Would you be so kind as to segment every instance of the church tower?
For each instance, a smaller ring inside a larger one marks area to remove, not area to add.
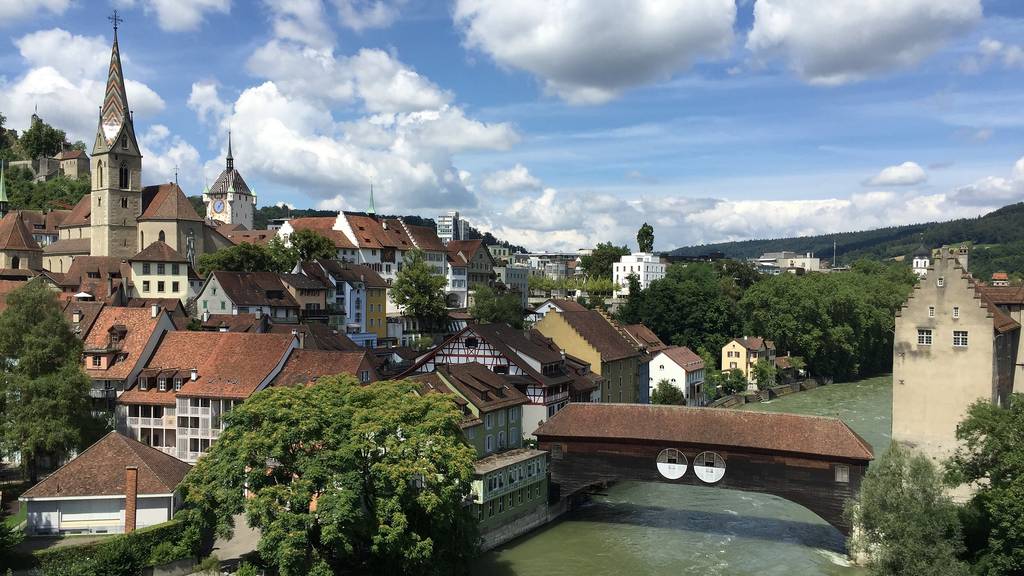
[[[228,131],[228,147],[226,159],[226,168],[218,177],[212,186],[204,191],[203,198],[207,208],[207,218],[221,223],[241,225],[251,230],[253,226],[256,201],[256,195],[248,186],[240,174],[234,167],[231,132]]]
[[[114,36],[107,83],[91,159],[92,182],[91,203],[91,255],[129,258],[139,251],[137,236],[137,220],[142,210],[141,178],[142,158],[134,129],[132,115],[128,106],[118,44],[117,28],[120,21],[115,10],[111,20],[114,25]]]

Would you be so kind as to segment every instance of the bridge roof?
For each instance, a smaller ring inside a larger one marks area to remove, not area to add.
[[[632,404],[570,403],[533,432],[542,442],[547,437],[587,440],[607,440],[678,443],[715,448],[741,449],[764,452],[867,461],[873,459],[872,447],[843,422],[835,418],[721,409]]]

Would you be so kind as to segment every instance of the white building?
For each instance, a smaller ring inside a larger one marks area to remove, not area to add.
[[[703,405],[705,401],[704,384],[705,367],[702,358],[687,347],[672,346],[655,354],[649,364],[649,385],[651,394],[659,382],[665,380],[684,393],[688,405]]]
[[[809,252],[803,254],[789,251],[763,253],[759,258],[751,260],[762,274],[777,275],[783,272],[788,272],[792,273],[821,271],[820,259],[815,257],[813,253]]]
[[[468,224],[465,220],[461,219],[458,211],[450,211],[445,215],[437,216],[436,221],[437,235],[443,243],[447,244],[450,240],[461,240],[465,239],[466,231]]]
[[[931,264],[931,251],[929,250],[923,244],[913,253],[912,267],[915,274],[920,278],[924,278],[927,274],[929,268]]]
[[[115,432],[110,432],[54,473],[25,492],[19,499],[27,509],[26,533],[32,535],[120,533],[163,523],[171,519],[182,502],[178,486],[192,466],[171,456]]]
[[[498,280],[512,293],[516,293],[520,296],[522,308],[526,309],[528,305],[529,287],[529,279],[530,271],[526,266],[520,265],[510,265],[506,266],[497,266],[493,268]]]
[[[649,253],[636,253],[622,256],[619,262],[613,264],[613,281],[617,287],[614,292],[614,298],[629,295],[629,279],[630,275],[636,275],[640,283],[641,289],[646,289],[653,281],[665,278],[667,268],[667,264],[660,256]]]

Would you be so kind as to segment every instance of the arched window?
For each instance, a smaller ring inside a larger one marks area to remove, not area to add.
[[[20,265],[20,258],[17,256],[13,256],[11,262],[11,267],[14,269],[18,269]]]
[[[97,188],[103,186],[103,162],[98,160],[97,167],[97,176],[96,174],[97,182]]]
[[[122,163],[120,167],[119,174],[119,188],[124,189],[128,189],[130,186],[130,171],[126,163]]]
[[[158,239],[160,242],[164,242],[166,241],[165,237],[165,233],[162,229],[161,231],[159,231]]]

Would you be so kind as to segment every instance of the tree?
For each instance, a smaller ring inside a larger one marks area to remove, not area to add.
[[[391,297],[396,304],[404,309],[406,314],[419,320],[422,326],[432,328],[438,326],[447,316],[444,289],[448,281],[428,265],[422,252],[418,250],[410,250],[403,256],[403,265],[391,287]]]
[[[637,236],[637,241],[640,253],[652,253],[654,244],[654,230],[652,226],[645,222],[638,231]]]
[[[650,400],[652,404],[671,405],[686,405],[686,400],[683,391],[673,385],[666,379],[662,379],[657,384],[651,395]]]
[[[51,157],[60,152],[66,140],[65,132],[57,129],[42,121],[34,114],[31,126],[20,135],[19,144],[27,160],[35,159],[42,156]]]
[[[510,293],[499,294],[495,289],[485,285],[475,287],[474,296],[474,303],[470,310],[471,314],[476,321],[482,323],[505,323],[517,329],[522,329],[524,322],[524,312],[521,305],[521,300],[518,295]]]
[[[186,541],[194,548],[215,532],[227,536],[233,531],[232,515],[245,512],[251,526],[260,528],[259,556],[283,576],[339,574],[455,574],[467,572],[467,563],[476,551],[475,517],[464,503],[470,494],[475,450],[466,444],[459,426],[463,416],[451,398],[441,394],[416,395],[417,385],[409,381],[379,382],[365,388],[348,375],[320,379],[313,387],[272,387],[258,393],[226,415],[227,427],[208,453],[194,467],[183,482],[186,508],[179,515],[186,524]]]
[[[747,390],[747,381],[742,371],[738,369],[732,369],[721,372],[721,383],[723,395],[737,394]]]
[[[857,529],[849,544],[851,550],[867,555],[870,574],[877,576],[899,576],[913,574],[936,576],[967,575],[967,567],[958,557],[962,551],[961,530],[956,505],[945,495],[941,474],[929,459],[892,443],[888,451],[870,466],[862,482],[858,498],[846,511]]]
[[[4,360],[0,375],[0,444],[6,453],[20,453],[24,470],[33,483],[37,481],[37,464],[39,456],[46,454],[62,457],[72,451],[86,446],[100,435],[102,426],[91,415],[89,393],[91,381],[81,368],[82,343],[75,337],[63,316],[54,293],[43,282],[31,282],[9,294],[7,311],[0,315],[0,355]]]
[[[761,359],[755,364],[752,369],[753,380],[755,380],[758,387],[762,390],[774,386],[777,382],[777,371],[774,364],[765,359]]]
[[[321,259],[334,259],[337,255],[337,249],[333,241],[314,230],[304,229],[295,232],[289,236],[289,243],[295,254],[298,261],[307,261]]]
[[[251,243],[243,243],[200,255],[198,262],[199,272],[205,276],[213,271],[251,272],[262,271],[286,272],[291,270],[291,267],[283,268],[282,258],[276,258],[267,247]]]
[[[981,517],[981,547],[970,551],[982,573],[990,575],[1008,575],[1024,573],[1024,394],[1011,394],[1009,405],[1003,408],[981,399],[970,407],[966,417],[957,427],[958,450],[947,463],[947,479],[952,485],[969,484],[976,490],[971,505]]]
[[[593,278],[612,278],[613,274],[613,264],[619,261],[622,256],[630,254],[630,250],[625,246],[618,247],[608,242],[598,244],[590,255],[581,256],[580,264],[588,277]]]

